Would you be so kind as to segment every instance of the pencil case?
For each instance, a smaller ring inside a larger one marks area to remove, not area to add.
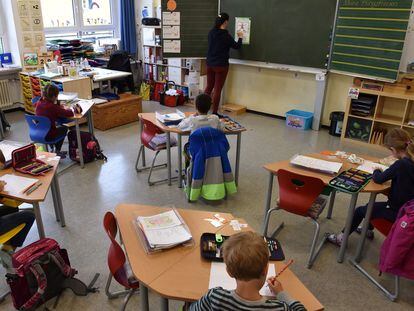
[[[53,169],[53,166],[46,163],[36,158],[36,148],[34,144],[28,145],[15,150],[12,153],[12,167],[17,171],[21,173],[28,174],[36,176],[43,175],[47,172]]]
[[[221,248],[225,240],[229,238],[229,236],[211,233],[203,233],[200,239],[200,247],[201,257],[207,260],[212,261],[223,262],[223,257],[222,250]],[[269,260],[274,261],[281,261],[286,260],[280,243],[278,240],[271,238],[265,238],[266,243],[267,242],[269,250]]]
[[[352,168],[348,170],[343,172],[339,175],[331,180],[329,184],[331,187],[343,192],[354,194],[359,192],[371,181],[372,175],[363,171]]]

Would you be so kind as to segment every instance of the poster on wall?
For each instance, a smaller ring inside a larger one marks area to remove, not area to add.
[[[164,40],[164,50],[163,48],[164,53],[180,53],[181,51],[181,40]]]
[[[166,39],[179,39],[180,37],[180,26],[172,26],[166,25],[168,26],[163,26],[163,38]]]
[[[174,25],[179,26],[180,24],[180,12],[163,12],[162,17],[163,19],[162,24],[165,25]]]
[[[251,19],[248,17],[236,17],[235,20],[235,26],[236,24],[235,31],[235,38],[238,38],[238,33],[241,32],[243,33],[243,44],[249,45],[250,43],[251,23]]]

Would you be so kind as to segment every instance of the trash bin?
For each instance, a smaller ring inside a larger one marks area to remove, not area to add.
[[[333,136],[341,136],[343,126],[344,116],[344,112],[337,111],[330,113],[330,121],[331,121],[330,125],[329,134]]]

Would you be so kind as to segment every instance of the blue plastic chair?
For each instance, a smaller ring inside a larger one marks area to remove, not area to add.
[[[47,140],[46,137],[50,130],[51,126],[51,121],[47,117],[30,115],[26,114],[25,117],[27,123],[29,127],[29,134],[30,138],[34,143],[38,143],[42,144],[46,146],[46,150],[48,150],[48,145],[52,145],[62,140],[66,136],[60,136],[52,140]]]

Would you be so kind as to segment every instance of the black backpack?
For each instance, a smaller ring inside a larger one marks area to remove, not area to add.
[[[107,67],[108,69],[113,70],[128,72],[132,73],[131,64],[131,56],[125,51],[121,50],[117,50],[111,54]],[[121,93],[124,89],[125,85],[126,84],[131,92],[134,88],[134,83],[133,76],[131,75],[124,78],[114,80],[112,84],[118,88]]]

